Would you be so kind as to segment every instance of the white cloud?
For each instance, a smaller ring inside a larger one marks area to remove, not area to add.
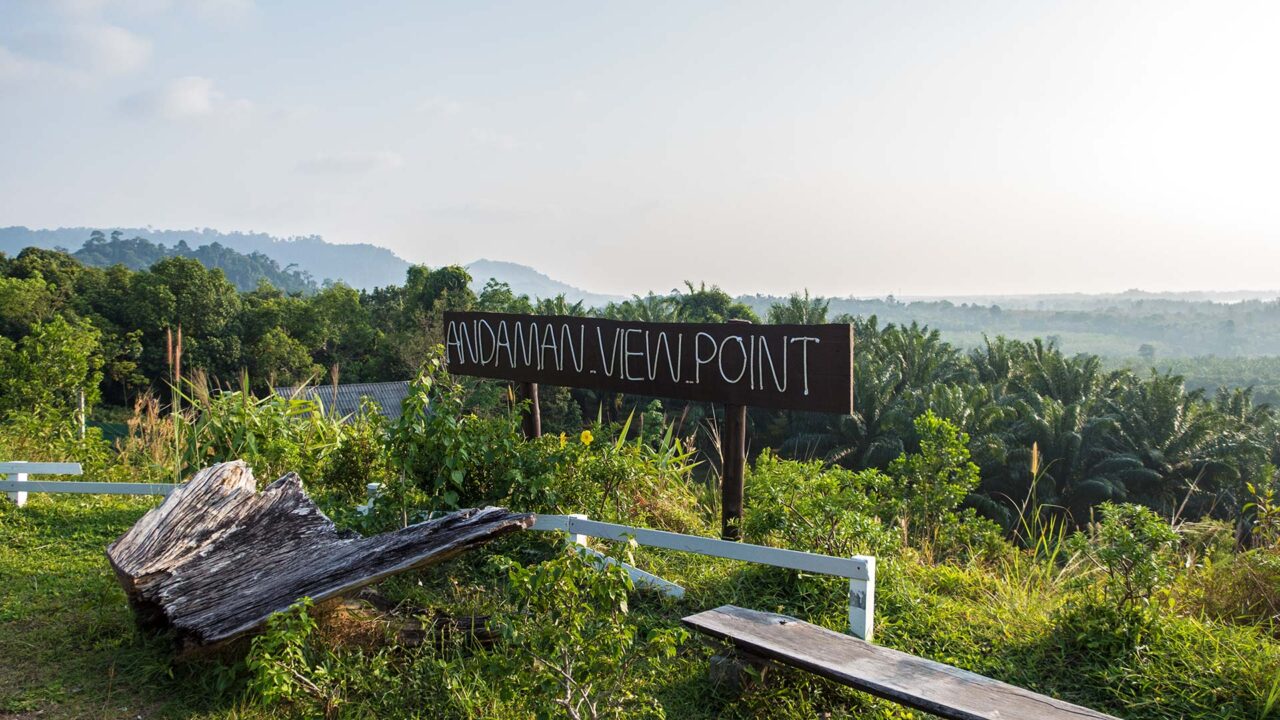
[[[182,120],[218,116],[241,121],[252,111],[252,103],[244,99],[233,99],[217,88],[212,79],[198,76],[187,76],[173,80],[161,89],[142,93],[126,98],[123,103],[125,109],[140,116],[159,117],[170,120]]]
[[[147,40],[121,27],[103,23],[87,23],[71,26],[66,33],[67,46],[61,56],[74,67],[93,75],[116,75],[129,73],[142,67],[150,57],[151,45]]]
[[[17,32],[9,46],[0,48],[0,82],[62,83],[76,85],[88,84],[99,78],[129,74],[145,66],[151,55],[151,43],[144,38],[116,25],[100,22],[76,22],[51,26],[37,31]]]
[[[382,151],[378,152],[355,152],[321,153],[310,159],[298,162],[298,170],[310,174],[361,174],[398,168],[405,164],[402,156],[393,152]]]

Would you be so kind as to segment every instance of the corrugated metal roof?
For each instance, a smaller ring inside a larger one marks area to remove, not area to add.
[[[378,406],[384,416],[393,421],[402,415],[402,404],[409,391],[409,383],[405,381],[394,382],[339,384],[336,390],[336,400],[333,385],[306,386],[300,389],[296,387],[274,387],[276,394],[285,397],[297,396],[320,402],[325,411],[343,416],[352,415],[360,410],[362,399],[367,398]]]

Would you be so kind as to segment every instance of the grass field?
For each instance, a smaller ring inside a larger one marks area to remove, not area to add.
[[[1173,614],[1137,646],[1116,645],[1095,619],[1070,618],[1068,580],[1036,562],[1014,562],[999,568],[887,561],[881,569],[877,641],[1126,717],[1268,718],[1280,716],[1280,643],[1258,628],[1223,625]],[[155,499],[37,495],[21,510],[0,501],[0,709],[3,718],[276,718],[289,708],[264,708],[246,693],[243,644],[216,657],[175,664],[168,640],[139,634],[103,553],[104,547],[151,507]],[[633,597],[632,618],[643,627],[674,627],[683,614],[728,602],[792,614],[839,629],[844,621],[844,584],[836,580],[673,553],[645,551],[636,563],[686,586],[689,594],[679,602],[644,594]],[[824,712],[886,718],[920,717],[910,711],[789,671],[739,697],[718,697],[707,684],[707,661],[714,648],[693,638],[639,690],[655,698],[668,717],[808,717]],[[391,580],[382,589],[388,597],[424,608],[499,614],[507,606],[502,581],[485,556],[499,554],[531,560],[551,546],[540,536],[507,539],[464,560]],[[526,716],[510,701],[477,704],[474,695],[501,685],[503,678],[473,676],[474,685],[442,691],[424,668],[442,666],[425,655],[406,654],[393,663],[401,679],[386,681],[383,694],[353,689],[341,717]],[[337,671],[358,672],[367,656],[338,642],[327,649]],[[429,693],[402,679],[417,673]]]
[[[158,498],[33,495],[26,508],[17,509],[9,502],[0,502],[0,668],[0,717],[29,718],[243,717],[230,693],[219,694],[216,663],[176,668],[171,665],[169,644],[162,638],[147,638],[136,631],[127,604],[103,553],[106,545],[136,521]]]

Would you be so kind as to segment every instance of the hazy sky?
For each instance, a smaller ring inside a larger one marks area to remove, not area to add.
[[[579,286],[602,292],[666,291],[686,279],[714,281],[732,292],[812,290],[836,295],[1266,288],[1280,287],[1280,5],[1274,2],[707,2],[371,3],[228,0],[0,0],[0,225],[208,227],[375,243],[432,266],[484,257],[525,263]]]

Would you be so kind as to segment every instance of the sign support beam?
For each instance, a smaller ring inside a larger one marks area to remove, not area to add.
[[[727,405],[723,408],[725,413],[724,432],[721,440],[722,446],[722,539],[736,541],[740,539],[745,487],[747,408],[741,405]]]
[[[539,391],[538,384],[534,382],[524,382],[520,384],[522,398],[529,401],[529,406],[523,414],[523,431],[527,439],[536,439],[542,435],[541,425]]]

